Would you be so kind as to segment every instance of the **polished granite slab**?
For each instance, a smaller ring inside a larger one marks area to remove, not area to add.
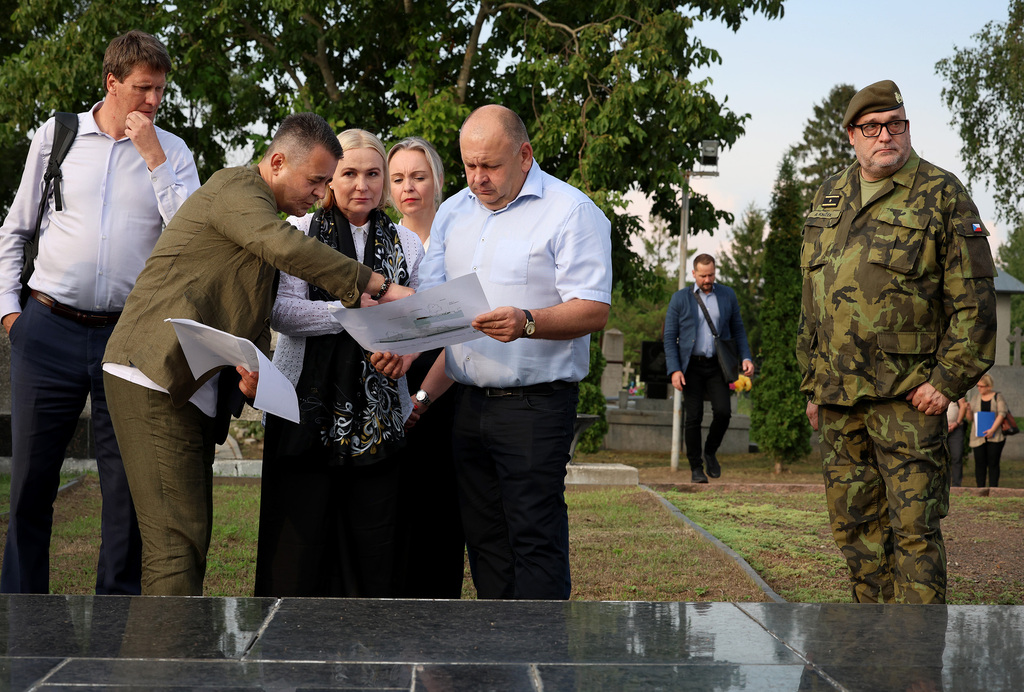
[[[0,690],[188,690],[527,690],[1024,690],[1024,606],[886,606],[753,603],[521,602],[51,596],[0,596]]]

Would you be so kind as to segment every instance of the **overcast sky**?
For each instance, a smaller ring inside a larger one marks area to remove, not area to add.
[[[718,50],[723,62],[706,72],[714,80],[710,90],[720,99],[728,95],[728,105],[734,112],[751,114],[743,137],[720,157],[720,177],[693,179],[692,189],[708,194],[716,206],[733,212],[738,217],[750,202],[766,210],[779,163],[786,149],[798,141],[815,104],[820,103],[835,84],[850,83],[859,88],[882,79],[894,79],[904,96],[915,150],[923,157],[968,182],[959,155],[961,140],[949,124],[950,113],[940,99],[944,81],[935,71],[935,62],[952,55],[954,47],[974,45],[973,37],[987,22],[1007,20],[1007,0],[909,0],[893,3],[843,3],[833,0],[786,0],[784,18],[770,22],[759,16],[746,21],[735,34],[719,23],[707,22],[698,26],[697,34],[705,44]],[[983,185],[972,185],[973,198],[994,237],[993,248],[1005,235],[995,222],[992,195]],[[705,232],[690,238],[690,247],[715,254],[729,238],[729,229],[723,226],[712,236]]]

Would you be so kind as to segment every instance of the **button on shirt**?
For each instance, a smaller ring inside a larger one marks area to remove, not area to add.
[[[534,161],[519,195],[505,209],[493,211],[485,207],[467,187],[442,204],[432,226],[430,247],[420,269],[421,291],[475,271],[491,307],[512,306],[528,309],[550,307],[575,298],[610,304],[612,285],[610,227],[608,219],[583,192],[543,172]],[[508,344],[486,337],[446,348],[446,373],[457,382],[484,387],[508,387],[523,386],[560,380],[578,383],[589,370],[589,335],[570,340],[518,339]]]
[[[715,353],[714,337],[702,310],[698,302],[696,306],[698,313],[698,325],[693,353],[707,357],[713,357]],[[720,332],[720,313],[713,285],[711,294],[703,293],[700,288],[695,285],[694,290],[696,303],[698,294],[702,299],[715,325],[716,330]]]
[[[128,136],[116,141],[98,128],[93,113],[102,103],[79,115],[79,131],[62,166],[63,211],[55,212],[52,196],[42,219],[38,256],[29,287],[46,293],[58,301],[83,311],[119,312],[163,228],[187,197],[200,186],[192,154],[181,139],[157,127],[156,132],[168,160],[151,172]],[[49,159],[55,125],[52,117],[39,129],[33,139],[18,193],[0,232],[0,314],[20,312],[19,295],[23,244],[34,232],[37,210],[43,188],[42,177]]]

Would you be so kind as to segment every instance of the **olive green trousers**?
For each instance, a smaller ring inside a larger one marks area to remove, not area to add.
[[[946,590],[946,555],[939,522],[949,511],[949,457],[946,441],[946,415],[926,416],[901,399],[861,401],[849,407],[821,406],[819,416],[823,453],[823,471],[833,536],[849,566],[855,602],[945,603]]]
[[[206,564],[212,529],[212,469],[215,448],[214,421],[190,403],[180,408],[173,407],[169,396],[104,372],[104,384],[111,416],[136,510],[142,539],[142,594],[147,595],[202,595]]]

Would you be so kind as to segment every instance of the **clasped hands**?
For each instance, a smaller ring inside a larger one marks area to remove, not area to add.
[[[928,415],[938,415],[944,413],[950,405],[951,400],[933,387],[930,383],[925,382],[909,391],[905,398],[918,410]],[[805,413],[813,430],[817,431],[819,426],[819,405],[809,401],[807,404]]]

